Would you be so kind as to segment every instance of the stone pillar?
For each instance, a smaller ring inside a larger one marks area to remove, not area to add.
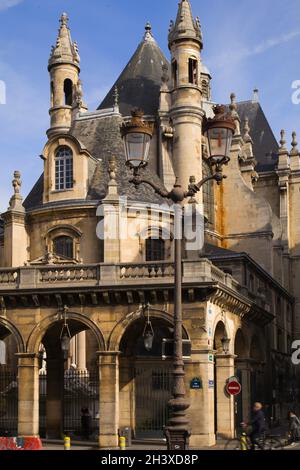
[[[223,355],[216,355],[216,405],[217,421],[217,434],[218,436],[226,439],[233,438],[235,433],[235,411],[234,398],[228,396],[225,390],[226,383],[229,378],[235,375],[235,356],[231,355]]]
[[[58,358],[47,358],[47,389],[46,412],[46,424],[47,438],[61,438],[63,430],[63,398],[64,376],[64,363],[60,354]]]
[[[186,385],[189,396],[190,403],[189,416],[190,425],[192,433],[190,440],[190,446],[198,448],[205,446],[211,446],[215,445],[215,429],[214,406],[214,390],[213,386],[214,378],[214,362],[212,352],[203,350],[192,354],[192,363],[185,364],[186,378]],[[198,389],[192,390],[190,386],[191,382],[194,378],[199,378],[202,383],[202,389]]]
[[[250,374],[251,372],[249,360],[245,359],[240,360],[236,361],[236,368],[241,371],[242,379],[242,403],[243,417],[243,421],[247,422],[251,414],[251,383]]]
[[[18,362],[18,435],[21,437],[37,437],[39,434],[39,373],[38,358],[36,354],[32,353],[17,354]]]
[[[77,342],[77,346],[76,351],[77,352],[76,361],[77,369],[84,372],[87,370],[86,365],[86,331],[82,331],[82,332],[78,334],[76,338]]]
[[[99,352],[99,363],[100,393],[100,417],[99,444],[100,448],[118,448],[119,412],[119,352]]]
[[[133,361],[136,359],[126,357],[121,360],[119,365],[120,367],[120,394],[119,398],[120,402],[120,427],[128,427],[135,428],[134,403],[134,388],[133,365]]]

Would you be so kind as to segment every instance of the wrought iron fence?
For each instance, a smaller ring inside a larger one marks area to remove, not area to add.
[[[18,419],[18,395],[17,374],[17,370],[5,365],[0,365],[0,436],[6,436],[8,437],[17,435]]]
[[[71,370],[65,371],[64,380],[63,412],[64,428],[64,432],[74,438],[78,437],[89,439],[97,439],[99,428],[99,372],[97,368],[94,370],[87,371]],[[39,408],[40,436],[46,437],[46,413],[47,391],[47,374],[43,372],[40,376],[40,397]]]
[[[163,430],[169,420],[170,410],[168,404],[171,395],[173,379],[171,366],[159,367],[154,368],[150,365],[135,368],[135,392],[136,414],[136,422],[135,433],[137,438],[163,438]]]

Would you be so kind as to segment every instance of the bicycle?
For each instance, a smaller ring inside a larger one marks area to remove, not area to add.
[[[269,434],[265,434],[258,440],[253,449],[252,443],[248,434],[244,431],[238,438],[232,439],[227,442],[225,446],[224,450],[229,451],[241,451],[262,450],[266,451],[279,450],[283,450],[284,447],[281,441],[280,436]]]

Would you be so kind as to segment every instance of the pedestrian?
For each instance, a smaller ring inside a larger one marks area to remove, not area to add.
[[[89,440],[89,439],[91,432],[91,417],[88,408],[82,408],[81,413],[81,429],[82,439],[84,439]]]
[[[299,442],[300,434],[300,421],[294,411],[289,411],[288,416],[289,421],[289,425],[290,439],[291,445],[295,445],[298,440]]]
[[[258,402],[254,404],[252,421],[249,423],[252,428],[252,430],[249,437],[250,437],[251,442],[252,446],[252,450],[255,450],[255,446],[260,446],[258,447],[262,448],[262,444],[260,443],[261,439],[263,439],[266,428],[265,419],[265,415],[263,411],[263,405]]]

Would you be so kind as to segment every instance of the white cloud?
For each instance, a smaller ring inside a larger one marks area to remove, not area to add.
[[[0,11],[2,11],[15,6],[23,2],[25,0],[0,0]]]
[[[230,57],[230,62],[238,62],[248,57],[254,56],[262,54],[275,47],[281,45],[290,41],[299,36],[300,36],[300,30],[296,30],[286,34],[283,34],[279,36],[274,38],[270,38],[263,41],[255,46],[251,48],[243,47],[239,49],[234,49],[230,51],[230,54],[227,52],[218,57],[213,58],[210,62],[216,68],[220,68],[225,66],[223,65],[228,65],[228,60]]]

